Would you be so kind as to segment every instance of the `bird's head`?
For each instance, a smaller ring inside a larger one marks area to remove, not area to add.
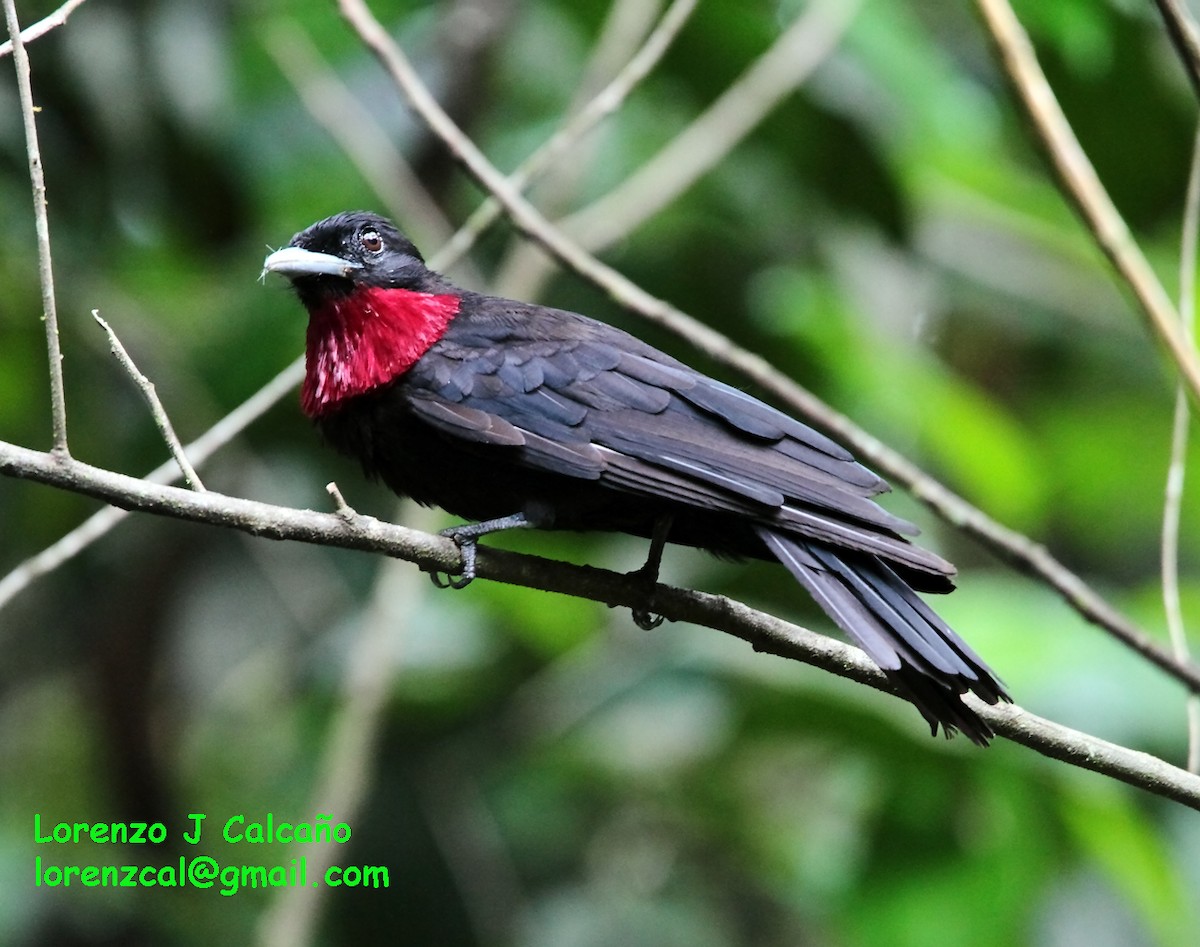
[[[316,223],[295,235],[287,246],[268,255],[261,274],[278,273],[288,278],[309,315],[306,352],[306,377],[302,391],[302,408],[312,417],[327,415],[349,399],[393,382],[442,336],[461,304],[461,295],[437,274],[427,268],[419,251],[389,220],[367,211],[340,213]]]
[[[317,222],[293,236],[287,246],[269,255],[264,262],[262,274],[279,273],[289,279],[305,305],[318,304],[332,297],[351,295],[358,287],[397,288],[418,291],[444,288],[444,284],[427,268],[419,250],[389,220],[371,212],[356,211],[341,213]]]

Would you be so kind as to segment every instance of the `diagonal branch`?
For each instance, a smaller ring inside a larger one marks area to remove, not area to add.
[[[597,253],[630,234],[715,168],[834,52],[859,11],[861,0],[813,0],[716,100],[648,160],[613,189],[586,206],[557,221],[557,225],[590,253]],[[536,284],[534,280],[548,278],[552,265],[536,243],[526,245],[525,271],[519,285],[523,299]],[[538,207],[546,218],[557,216],[552,207],[539,200]],[[500,271],[496,281],[504,286],[512,271],[506,267]]]
[[[111,327],[100,315],[98,310],[92,310],[92,316],[107,334],[112,353],[134,382],[150,410],[154,421],[184,479],[192,489],[202,491],[206,489],[189,460],[152,382],[140,371]]]
[[[680,134],[675,137],[639,169],[606,195],[559,223],[593,252],[609,247],[672,202],[694,182],[711,170],[833,52],[857,13],[862,0],[815,0],[733,84]]]
[[[1195,349],[1181,329],[1178,313],[1103,185],[1075,135],[1037,61],[1031,42],[1007,0],[976,0],[983,19],[1000,56],[1006,74],[1015,89],[1065,193],[1112,264],[1132,292],[1149,327],[1174,361],[1193,399],[1200,402],[1200,364]]]
[[[39,260],[39,271],[49,367],[54,451],[65,456],[69,455],[67,436],[65,398],[55,296],[46,199],[46,189],[38,141],[35,106],[33,100],[30,65],[24,46],[13,0],[3,0],[7,25],[11,41],[30,170]]]
[[[1182,660],[1190,660],[1189,644],[1182,609],[1179,581],[1179,546],[1191,413],[1186,392],[1181,383],[1177,388],[1172,428],[1172,442],[1166,482],[1161,543],[1162,594],[1171,645],[1175,655]],[[1197,242],[1200,237],[1200,127],[1194,136],[1192,161],[1186,197],[1180,256],[1179,306],[1183,329],[1187,339],[1194,339],[1195,277],[1197,258]],[[1187,699],[1186,708],[1188,727],[1188,770],[1200,773],[1200,696],[1193,694]]]
[[[866,461],[903,486],[951,524],[979,540],[1017,568],[1044,581],[1081,614],[1171,676],[1200,693],[1200,664],[1180,661],[1057,560],[1043,546],[994,520],[921,470],[918,466],[853,423],[759,356],[739,347],[729,338],[648,292],[588,253],[547,220],[518,193],[438,105],[405,56],[361,0],[339,0],[342,13],[382,64],[416,112],[449,147],[468,172],[502,204],[515,226],[542,245],[567,268],[604,290],[619,304],[680,336],[707,356],[741,374],[787,406],[844,441]]]
[[[453,571],[461,566],[461,555],[452,541],[344,510],[332,514],[288,508],[225,495],[158,485],[79,462],[0,441],[0,473],[88,496],[132,510],[233,529],[261,537],[379,553],[414,562],[424,570]],[[890,694],[891,688],[884,676],[859,649],[789,623],[723,596],[657,584],[648,597],[639,577],[483,547],[478,552],[477,575],[499,582],[569,595],[614,606],[645,607],[649,600],[655,612],[673,621],[684,621],[733,635],[758,650],[805,663]],[[1049,757],[1099,773],[1200,810],[1200,778],[1148,754],[1118,746],[1036,716],[1013,705],[992,707],[968,695],[971,705],[997,733]]]
[[[368,109],[351,92],[321,55],[304,29],[294,20],[284,20],[273,25],[264,36],[265,47],[310,114],[329,134],[394,217],[405,221],[426,243],[439,245],[449,241],[453,232],[445,216],[419,181],[411,168],[394,146],[387,132]]]
[[[1196,95],[1200,97],[1200,34],[1196,22],[1186,4],[1181,0],[1155,0],[1168,34]]]
[[[674,0],[657,25],[648,35],[644,43],[612,80],[544,143],[524,160],[507,178],[514,191],[522,192],[571,151],[592,129],[618,110],[639,83],[653,70],[691,15],[698,0]],[[430,261],[434,269],[443,269],[468,252],[481,234],[497,220],[505,208],[490,193],[454,236]]]
[[[72,12],[82,4],[85,0],[69,0],[51,14],[20,32],[21,43],[27,44],[56,28],[65,24]],[[14,46],[12,39],[0,44],[0,59],[13,52]]]
[[[0,580],[0,610],[38,578],[53,571],[103,536],[128,515],[127,510],[107,505],[49,546],[22,562]],[[302,356],[293,361],[274,378],[203,434],[184,448],[196,466],[200,466],[298,386],[303,376],[304,360]],[[173,460],[160,465],[144,477],[145,482],[153,484],[171,484],[179,478],[179,469]]]

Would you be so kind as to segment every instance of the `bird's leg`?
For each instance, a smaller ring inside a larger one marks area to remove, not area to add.
[[[646,583],[649,597],[657,583],[663,555],[668,536],[673,522],[673,515],[665,514],[656,519],[652,533],[650,548],[646,563],[629,575],[637,577]],[[635,624],[645,630],[652,630],[663,623],[663,616],[656,614],[645,608],[632,608],[631,613]]]
[[[522,513],[516,513],[511,515],[490,520],[447,528],[440,531],[441,536],[451,539],[459,549],[462,557],[462,568],[458,578],[451,578],[448,574],[444,583],[440,577],[440,573],[436,571],[430,573],[431,580],[438,588],[465,588],[475,577],[475,568],[477,541],[484,536],[507,529],[530,528],[535,525]]]

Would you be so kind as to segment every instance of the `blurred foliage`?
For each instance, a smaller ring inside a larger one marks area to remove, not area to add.
[[[0,614],[0,941],[33,945],[250,943],[279,892],[33,887],[31,863],[169,863],[179,849],[33,845],[31,821],[164,820],[176,840],[189,812],[314,819],[313,795],[356,641],[385,621],[388,696],[365,799],[339,863],[390,866],[391,889],[325,891],[316,942],[555,945],[1186,945],[1200,928],[1200,833],[1194,815],[1001,742],[988,751],[931,741],[911,707],[697,628],[635,632],[626,612],[484,583],[440,595],[402,565],[138,517],[23,594]],[[1041,542],[1159,635],[1158,539],[1173,393],[1168,372],[1102,260],[1049,179],[967,4],[866,2],[838,53],[709,176],[605,256],[629,275],[777,364],[974,501]],[[266,37],[284,19],[300,24],[416,167],[451,221],[462,221],[479,197],[406,115],[396,94],[326,0],[222,2],[91,0],[63,28],[30,46],[49,192],[73,453],[88,461],[139,474],[166,457],[138,396],[113,362],[89,312],[100,308],[158,389],[185,439],[201,433],[288,363],[302,346],[303,318],[282,285],[255,285],[262,255],[319,216],[381,203],[306,110],[267,52]],[[1194,102],[1149,3],[1025,0],[1017,6],[1080,138],[1169,286],[1174,286]],[[901,494],[887,500],[961,566],[961,589],[938,607],[1000,672],[1020,704],[1066,724],[1179,761],[1184,752],[1183,691]],[[609,0],[375,4],[488,153],[510,168],[553,130],[609,13]],[[793,0],[705,0],[661,66],[577,161],[579,201],[600,195],[641,164],[727,86],[802,7]],[[25,155],[11,67],[2,62],[0,118],[0,439],[41,448],[50,445],[44,355]],[[326,510],[324,483],[335,478],[356,508],[390,517],[393,500],[319,445],[288,398],[205,469],[210,488]],[[8,570],[86,517],[94,503],[8,479],[0,483],[0,569]],[[802,622],[826,625],[778,570],[672,551],[666,579],[729,594]],[[645,550],[625,538],[537,535],[502,540],[523,549],[620,568],[636,567]],[[704,362],[573,278],[555,277],[542,299],[622,324],[700,364]],[[1182,583],[1189,616],[1200,614],[1200,505],[1185,509]],[[296,845],[249,851],[211,844],[208,853],[262,864],[298,856]],[[474,262],[494,273],[511,239],[504,227],[484,240]],[[461,59],[470,31],[492,24],[484,53]],[[21,2],[26,24],[58,3]]]

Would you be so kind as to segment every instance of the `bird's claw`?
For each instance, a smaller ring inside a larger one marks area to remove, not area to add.
[[[631,615],[635,624],[643,630],[648,631],[654,630],[662,624],[665,619],[663,615],[655,613],[643,608],[631,608]]]
[[[653,599],[659,576],[659,563],[652,558],[639,568],[625,574],[630,578],[645,586],[645,599],[648,605],[653,603]],[[631,607],[631,616],[635,624],[643,630],[650,631],[655,629],[661,625],[666,618],[662,615],[657,613],[646,607]]]
[[[443,573],[436,570],[432,570],[428,573],[431,580],[436,587],[440,589],[463,589],[473,581],[474,576],[460,576],[456,579],[452,573]]]
[[[462,560],[462,567],[456,578],[452,573],[443,573],[437,570],[430,571],[430,578],[435,586],[442,589],[446,588],[461,589],[469,585],[476,577],[475,567],[476,559],[476,536],[461,536],[461,527],[450,527],[439,532],[441,536],[451,539],[459,549]]]

